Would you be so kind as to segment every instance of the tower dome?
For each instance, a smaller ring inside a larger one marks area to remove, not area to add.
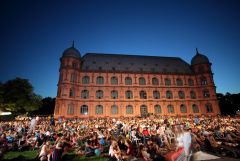
[[[66,49],[63,53],[62,57],[69,57],[80,58],[81,56],[80,52],[74,47],[74,43],[73,41],[72,47]]]
[[[206,58],[208,57],[199,53],[197,47],[196,49],[196,55],[192,58],[191,63],[191,65],[204,64],[209,64],[210,63],[208,58]]]

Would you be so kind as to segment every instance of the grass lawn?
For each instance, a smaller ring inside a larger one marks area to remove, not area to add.
[[[36,156],[37,156],[37,152],[39,151],[36,150],[32,150],[34,151],[22,151],[24,152],[11,151],[4,154],[3,159],[4,160],[19,160],[17,161],[24,160],[35,160]]]
[[[15,151],[7,152],[3,157],[3,161],[34,161],[36,160],[37,152],[39,151],[35,150],[34,150],[32,151],[17,152]],[[82,160],[89,161],[106,161],[109,159],[102,157],[96,157],[98,156],[88,157],[83,156],[81,157],[77,156],[73,153],[68,153],[63,156],[63,161],[84,161]],[[1,157],[0,159],[1,161]]]

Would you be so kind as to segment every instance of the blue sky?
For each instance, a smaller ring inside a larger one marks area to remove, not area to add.
[[[195,48],[198,47],[200,52],[208,57],[211,62],[218,93],[240,93],[240,74],[239,70],[240,50],[240,2],[236,0],[186,1],[179,0],[173,1],[150,1],[130,0],[94,1],[90,0],[86,1],[50,1],[43,0],[25,1],[2,0],[0,7],[0,53],[1,57],[0,62],[0,80],[1,82],[18,77],[29,79],[34,87],[36,92],[44,97],[48,96],[55,97],[57,90],[58,72],[60,63],[59,59],[65,49],[71,46],[72,40],[75,40],[75,45],[83,55],[87,52],[108,53],[129,54],[179,57],[189,63],[195,54]]]

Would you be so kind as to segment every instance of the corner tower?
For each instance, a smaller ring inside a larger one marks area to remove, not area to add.
[[[58,87],[56,101],[54,112],[54,115],[58,117],[66,115],[68,113],[74,113],[74,101],[73,101],[76,95],[77,89],[77,84],[79,83],[79,79],[81,63],[81,56],[80,52],[76,49],[73,42],[71,47],[67,48],[63,53],[61,58],[60,59],[60,65],[59,74]],[[71,108],[67,106],[72,105]]]
[[[191,67],[194,73],[196,78],[196,82],[198,87],[198,93],[197,91],[200,101],[201,111],[203,114],[212,115],[220,114],[219,106],[216,95],[216,87],[213,79],[213,75],[211,67],[212,64],[210,62],[207,56],[204,55],[199,53],[198,49],[196,47],[196,55],[192,58],[191,63]]]

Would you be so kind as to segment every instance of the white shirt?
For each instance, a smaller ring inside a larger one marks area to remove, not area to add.
[[[183,143],[185,154],[187,154],[188,156],[190,148],[191,144],[191,136],[190,132],[184,132],[183,137]]]
[[[177,138],[177,143],[178,141],[177,147],[183,147],[184,146],[183,135],[181,134],[182,135],[178,135]]]
[[[37,115],[36,120],[37,121],[39,121],[39,117]]]

